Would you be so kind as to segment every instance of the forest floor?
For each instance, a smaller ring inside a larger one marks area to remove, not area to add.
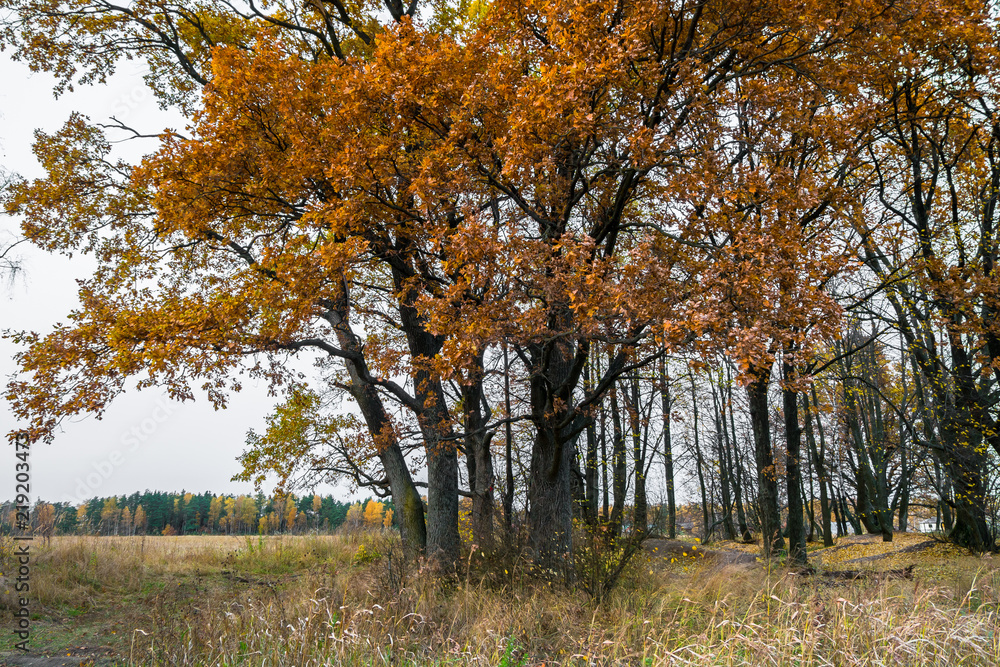
[[[625,570],[615,590],[599,601],[579,588],[541,579],[518,559],[479,564],[471,555],[459,575],[445,581],[399,564],[398,545],[386,534],[357,534],[348,536],[247,538],[198,536],[133,538],[55,538],[51,547],[33,544],[30,653],[10,650],[16,638],[0,647],[0,665],[40,667],[183,664],[228,665],[514,665],[804,664],[871,665],[1000,664],[1000,559],[973,555],[923,534],[896,534],[889,544],[877,536],[840,537],[834,547],[809,544],[810,570],[760,561],[758,545],[726,542],[703,545],[693,539],[650,539]],[[0,575],[0,605],[9,625],[15,608],[9,580]],[[598,567],[614,570],[613,556]],[[0,564],[7,574],[11,560]]]

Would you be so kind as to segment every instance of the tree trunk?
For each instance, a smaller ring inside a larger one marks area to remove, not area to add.
[[[830,500],[827,491],[829,478],[824,459],[824,453],[817,449],[813,428],[813,413],[810,408],[808,395],[803,393],[804,418],[806,429],[807,442],[820,489],[820,505],[824,547],[833,546],[833,541]],[[814,405],[817,405],[815,386],[812,390]],[[822,428],[817,416],[817,428]]]
[[[606,523],[610,521],[610,505],[608,471],[607,443],[606,434],[606,412],[602,404],[599,411],[600,417],[600,426],[599,437],[601,456],[602,496],[602,520]]]
[[[748,387],[750,413],[754,434],[755,453],[758,475],[758,500],[764,557],[769,558],[775,555],[784,548],[778,504],[777,476],[770,436],[770,426],[768,410],[768,390],[771,370],[769,366],[756,369],[755,378]]]
[[[536,564],[562,572],[568,567],[568,558],[571,548],[573,503],[571,485],[571,466],[575,455],[573,442],[565,439],[554,427],[541,427],[537,432],[532,453],[528,496],[529,510],[529,543],[535,554]]]
[[[534,554],[536,564],[570,576],[573,508],[571,477],[576,454],[575,435],[570,435],[564,426],[572,410],[572,386],[571,376],[574,363],[574,356],[571,343],[562,338],[529,347],[530,366],[529,370],[531,417],[536,433],[530,464],[528,496],[529,544]],[[564,321],[553,325],[562,329]]]
[[[592,419],[586,426],[586,434],[587,448],[586,452],[584,477],[586,492],[585,516],[588,524],[592,528],[596,527],[598,519],[599,503],[598,460],[597,435],[595,423]],[[585,392],[589,393],[592,388],[590,365],[589,362],[584,368],[584,384]]]
[[[728,364],[726,370],[727,378],[727,386],[726,390],[727,398],[723,405],[728,404],[729,422],[729,431],[731,435],[733,466],[729,469],[733,471],[734,491],[737,514],[737,523],[741,538],[745,542],[749,542],[752,538],[747,522],[743,499],[744,482],[743,477],[743,467],[740,457],[736,433],[734,413],[733,383]]]
[[[609,529],[611,538],[616,540],[621,536],[626,498],[626,476],[627,472],[626,459],[626,452],[619,409],[617,391],[617,381],[611,387],[610,397],[613,431],[612,455],[613,463],[612,475],[613,497],[613,503]]]
[[[482,355],[479,355],[477,371],[473,376],[473,382],[462,387],[466,429],[465,443],[467,456],[473,463],[469,482],[472,495],[472,531],[474,543],[485,552],[491,552],[494,547],[494,472],[491,445],[493,434],[485,430],[490,417],[484,415],[482,377]]]
[[[509,535],[512,533],[513,523],[514,477],[513,473],[512,438],[510,388],[510,366],[506,341],[503,345],[504,377],[505,425],[505,487],[503,501],[503,508],[506,527]]]
[[[631,390],[631,400],[626,401],[629,413],[629,420],[633,444],[634,482],[634,506],[633,531],[645,531],[648,527],[648,514],[645,477],[645,449],[642,445],[642,433],[640,415],[640,405],[639,382],[635,373],[630,380]]]
[[[712,393],[715,425],[716,429],[717,455],[719,464],[720,480],[720,489],[722,500],[723,522],[723,528],[725,539],[736,540],[736,535],[732,512],[733,508],[730,485],[730,468],[728,462],[729,439],[719,398],[719,391],[714,381],[711,387]]]
[[[788,559],[790,565],[802,566],[806,564],[806,537],[803,520],[804,516],[801,492],[801,430],[799,425],[797,392],[787,384],[795,379],[795,370],[787,361],[783,361],[783,378],[786,384],[782,389],[786,442],[786,486],[788,502],[788,514],[787,525],[789,542]]]
[[[669,375],[665,357],[660,368],[661,405],[663,425],[664,455],[664,468],[666,484],[667,504],[667,520],[666,531],[669,538],[673,540],[676,536],[676,512],[674,486],[674,471],[671,440],[671,415],[672,403],[670,398]]]
[[[427,558],[443,572],[452,572],[458,560],[460,543],[458,529],[458,465],[456,439],[448,409],[447,398],[440,379],[431,373],[427,365],[442,350],[443,338],[428,332],[424,319],[415,305],[417,294],[402,266],[393,266],[393,282],[400,295],[398,305],[401,329],[406,336],[411,359],[416,416],[424,442],[428,489],[427,524]]]
[[[333,327],[341,346],[345,351],[358,353],[360,361],[345,360],[344,363],[351,379],[350,392],[357,403],[374,442],[379,445],[378,455],[389,484],[392,500],[399,513],[398,518],[401,540],[405,550],[412,553],[421,552],[426,548],[427,536],[423,502],[412,479],[409,469],[382,402],[374,386],[361,378],[370,376],[363,357],[360,339],[353,331],[345,316],[345,309],[329,312],[327,319]]]
[[[703,470],[704,466],[699,437],[699,412],[693,371],[689,371],[689,378],[691,386],[693,413],[693,436],[696,459],[696,469],[702,503],[703,525],[703,542],[707,543],[711,540],[712,524],[709,517],[709,506]]]

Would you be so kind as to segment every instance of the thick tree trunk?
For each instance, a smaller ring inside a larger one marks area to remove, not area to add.
[[[571,476],[576,454],[576,434],[570,434],[565,426],[572,411],[572,392],[577,378],[573,378],[574,356],[571,344],[563,338],[530,348],[530,392],[531,416],[536,432],[530,467],[528,495],[529,544],[534,553],[536,564],[570,576],[572,537],[573,500],[571,484]],[[587,358],[583,355],[578,361],[585,363]]]
[[[435,409],[425,414],[421,429],[424,436],[428,477],[427,550],[428,558],[444,571],[451,571],[459,559],[460,543],[458,529],[458,486],[457,477],[458,469],[457,452],[451,434],[439,431],[440,420],[448,418]]]
[[[540,428],[537,433],[532,453],[528,500],[529,506],[529,534],[530,545],[535,554],[537,564],[561,571],[569,566],[568,557],[571,551],[573,500],[571,486],[571,469],[574,452],[574,443],[565,439],[553,428]]]
[[[942,434],[948,456],[946,467],[952,490],[954,511],[953,523],[948,530],[948,539],[977,553],[996,550],[994,540],[986,520],[986,488],[983,480],[986,463],[985,448],[972,429],[966,429],[962,432],[945,428]],[[964,443],[959,438],[967,439]]]
[[[801,468],[800,464],[801,450],[801,430],[799,425],[797,392],[787,384],[795,379],[794,367],[783,361],[783,378],[786,384],[782,389],[786,442],[786,487],[788,502],[788,513],[787,526],[789,543],[788,550],[788,562],[793,565],[805,565],[807,560],[806,551],[806,534],[803,520],[804,516],[801,492]]]
[[[758,501],[764,556],[768,558],[775,555],[784,548],[778,504],[777,476],[771,443],[768,407],[768,390],[771,370],[769,366],[757,369],[754,379],[748,387],[748,393],[751,420],[754,432],[755,454],[758,476]]]
[[[984,431],[989,432],[982,422],[983,405],[988,403],[977,386],[971,360],[964,346],[962,333],[949,326],[949,344],[954,367],[956,389],[955,406],[942,421],[942,430],[948,435],[941,437],[946,443],[947,466],[955,500],[955,524],[948,536],[952,541],[978,553],[997,550],[994,538],[986,522],[986,482],[987,448],[984,442]]]
[[[458,529],[458,465],[456,439],[451,424],[446,395],[440,380],[431,373],[425,365],[441,351],[443,339],[428,332],[422,317],[415,306],[416,292],[406,284],[408,277],[400,269],[394,268],[394,279],[397,290],[405,294],[400,298],[399,307],[401,327],[406,336],[413,367],[412,376],[417,419],[424,441],[428,480],[427,539],[427,557],[443,572],[452,572],[458,560],[460,544]]]

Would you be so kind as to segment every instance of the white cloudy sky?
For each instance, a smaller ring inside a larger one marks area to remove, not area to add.
[[[118,399],[100,421],[88,416],[65,424],[52,445],[37,445],[32,452],[32,496],[55,502],[152,489],[170,491],[251,492],[253,486],[228,481],[240,469],[235,457],[241,452],[248,428],[260,429],[273,403],[263,387],[250,386],[234,397],[228,410],[217,412],[204,400],[185,404],[171,403],[158,391],[133,392]],[[96,121],[114,116],[140,129],[154,131],[166,126],[179,127],[183,122],[159,111],[142,83],[139,65],[128,62],[107,86],[85,87],[55,100],[51,92],[52,78],[32,73],[0,52],[0,168],[31,178],[42,173],[30,150],[34,129],[57,130],[73,111],[84,112]],[[60,320],[77,304],[75,279],[87,276],[90,265],[86,258],[53,256],[23,245],[19,248],[24,270],[12,284],[0,283],[0,329],[47,331]],[[7,454],[0,458],[0,499],[14,497],[14,447],[3,446]],[[4,384],[16,368],[12,358],[17,348],[7,339],[0,341],[0,372]],[[18,427],[6,401],[0,398],[0,431],[4,434]],[[0,241],[6,241],[18,222],[0,215]]]

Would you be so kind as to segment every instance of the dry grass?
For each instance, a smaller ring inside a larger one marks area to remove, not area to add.
[[[397,545],[384,535],[340,537],[254,538],[188,537],[124,538],[57,538],[50,549],[39,548],[33,576],[43,617],[37,624],[62,623],[64,628],[103,627],[101,639],[125,664],[186,665],[526,665],[894,665],[1000,665],[1000,576],[991,559],[959,555],[950,571],[934,561],[935,578],[919,573],[914,581],[882,580],[830,583],[757,564],[725,566],[710,558],[673,562],[656,556],[635,561],[612,594],[598,605],[581,592],[530,579],[511,565],[490,569],[474,563],[456,579],[441,582],[426,572],[399,570]],[[70,623],[58,618],[70,611],[77,615]]]

